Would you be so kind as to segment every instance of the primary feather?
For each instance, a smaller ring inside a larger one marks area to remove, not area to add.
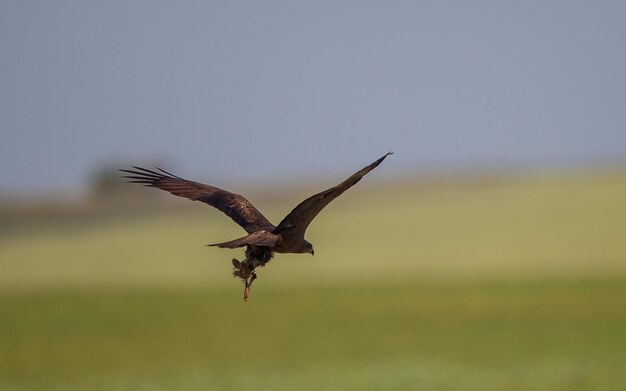
[[[161,173],[139,167],[133,166],[134,170],[119,170],[132,175],[126,175],[122,177],[130,179],[129,183],[137,183],[164,190],[181,197],[203,202],[218,209],[227,215],[249,233],[261,230],[273,230],[275,226],[243,196],[213,186],[184,179],[157,168]]]

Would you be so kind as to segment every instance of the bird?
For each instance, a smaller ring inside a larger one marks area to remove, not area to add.
[[[277,253],[315,254],[313,245],[305,239],[305,233],[309,225],[319,212],[331,202],[357,183],[367,174],[383,162],[392,152],[388,152],[377,160],[358,171],[339,184],[311,196],[300,203],[275,226],[249,201],[244,196],[209,185],[185,179],[157,167],[156,171],[132,165],[132,169],[120,169],[128,183],[135,183],[164,190],[174,195],[196,201],[201,201],[223,212],[248,233],[244,236],[233,240],[207,245],[222,248],[234,249],[245,247],[245,260],[232,259],[233,275],[241,279],[244,284],[243,300],[248,302],[252,283],[257,279],[256,268],[265,266]]]

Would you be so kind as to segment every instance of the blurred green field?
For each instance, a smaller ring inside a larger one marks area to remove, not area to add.
[[[395,390],[598,390],[622,389],[626,359],[626,173],[537,177],[458,184],[429,184],[394,186],[384,193],[364,183],[330,205],[311,226],[306,237],[315,245],[316,255],[279,255],[260,272],[249,303],[241,302],[242,284],[231,277],[230,258],[241,253],[203,246],[241,235],[241,230],[222,215],[205,206],[188,203],[190,210],[177,217],[163,215],[119,220],[3,238],[0,249],[0,389],[117,390],[140,389]],[[299,193],[288,206],[267,208],[257,204],[275,223],[299,201]]]

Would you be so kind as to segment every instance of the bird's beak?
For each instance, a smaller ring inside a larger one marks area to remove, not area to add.
[[[312,256],[314,256],[314,250],[312,250],[311,253]]]

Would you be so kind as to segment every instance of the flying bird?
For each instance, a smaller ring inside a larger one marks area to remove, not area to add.
[[[341,183],[335,186],[309,197],[296,206],[276,227],[243,196],[213,186],[184,179],[159,168],[155,171],[133,166],[134,170],[119,170],[129,175],[121,176],[131,183],[136,183],[165,190],[174,195],[205,203],[216,208],[227,215],[248,233],[244,236],[230,241],[208,245],[231,249],[246,247],[244,261],[232,258],[233,274],[244,282],[244,302],[250,297],[250,288],[257,276],[255,269],[268,263],[276,253],[307,253],[314,255],[313,245],[304,238],[307,227],[323,208],[358,182],[368,173],[379,165],[391,152],[390,152],[358,171]]]

